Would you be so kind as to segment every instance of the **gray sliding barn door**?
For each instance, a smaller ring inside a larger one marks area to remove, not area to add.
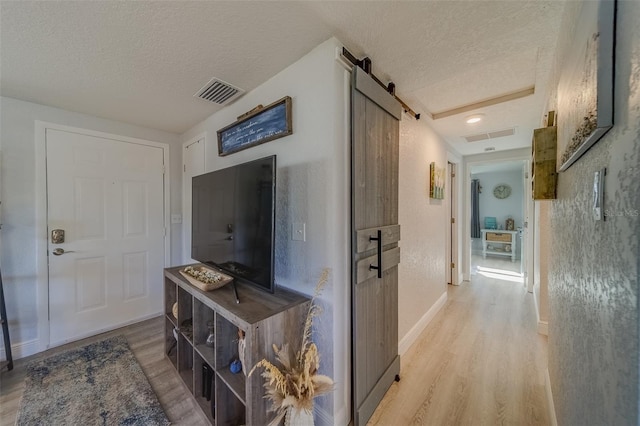
[[[358,67],[354,67],[352,86],[352,183],[352,327],[353,421],[355,426],[365,425],[400,370],[400,359],[398,353],[398,264],[400,260],[398,213],[399,123],[402,110],[398,102]]]

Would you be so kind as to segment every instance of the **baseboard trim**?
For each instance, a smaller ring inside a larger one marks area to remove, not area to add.
[[[98,330],[89,334],[80,336],[61,342],[42,348],[41,345],[40,338],[14,344],[11,345],[12,356],[14,360],[24,358],[44,351],[50,348],[56,347],[70,342],[79,340],[117,329],[134,323],[140,322],[162,315],[162,311],[159,311],[140,318]],[[0,347],[0,359],[6,359],[5,347]]]
[[[11,345],[12,358],[15,360],[22,358],[35,354],[39,352],[39,339],[35,339]],[[6,359],[6,352],[3,346],[0,350],[0,358]]]
[[[314,411],[315,424],[319,426],[323,426],[325,425],[330,426],[334,424],[333,416],[327,411],[320,407],[316,407]]]
[[[417,339],[430,322],[445,304],[448,297],[446,290],[426,313],[420,319],[399,342],[399,354],[404,355]]]
[[[545,387],[548,403],[549,414],[550,426],[558,426],[555,408],[553,396],[552,392],[550,376],[548,368],[546,370],[545,383]]]
[[[548,336],[548,322],[539,320],[537,323],[537,331],[538,333],[543,335]]]
[[[543,335],[548,336],[548,321],[543,321],[540,319],[539,304],[538,298],[535,286],[532,290],[533,297],[536,316],[537,332]]]
[[[350,424],[351,419],[351,415],[350,406],[347,406],[343,405],[341,409],[335,414],[333,419],[334,421],[335,422],[331,424],[340,425],[346,425]]]
[[[39,345],[41,344],[40,339],[35,339],[23,342],[16,343],[11,345],[12,356],[14,360],[24,358],[44,351],[48,349],[66,344],[75,341],[118,329],[135,323],[140,322],[162,315],[163,311],[162,310],[149,314],[136,319],[117,324],[112,326],[103,328],[91,333],[74,337],[74,338],[48,345],[43,348]],[[6,353],[4,347],[0,347],[0,358],[6,359]]]
[[[164,311],[160,310],[160,311],[155,312],[133,319],[98,329],[91,332],[78,335],[71,338],[56,342],[50,343],[47,349],[49,349],[67,344],[73,342],[98,335],[104,333],[109,332],[133,324],[151,319],[162,315]]]

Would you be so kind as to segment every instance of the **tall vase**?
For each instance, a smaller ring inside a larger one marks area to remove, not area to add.
[[[299,410],[292,407],[288,407],[286,412],[285,419],[285,426],[314,426],[313,412],[308,412],[304,410]]]

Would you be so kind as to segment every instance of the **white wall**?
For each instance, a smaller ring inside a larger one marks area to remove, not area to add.
[[[318,424],[347,424],[350,416],[350,384],[349,149],[349,72],[335,61],[335,50],[341,43],[331,38],[303,58],[234,103],[178,137],[170,134],[8,98],[1,98],[2,117],[1,128],[3,212],[4,217],[2,264],[14,342],[38,341],[35,284],[35,176],[34,121],[38,120],[126,136],[171,143],[171,213],[180,213],[181,143],[206,132],[206,170],[210,171],[273,154],[278,154],[276,249],[276,281],[280,285],[311,294],[323,267],[331,268],[331,278],[322,300],[326,311],[317,322],[315,339],[322,355],[322,372],[334,376],[336,392],[319,399]],[[400,315],[399,336],[406,349],[446,299],[445,266],[445,228],[448,218],[446,203],[428,198],[428,165],[432,160],[444,167],[447,161],[447,145],[422,121],[406,118],[401,122],[400,153],[400,222],[402,226],[402,258],[400,266]],[[225,157],[217,157],[216,131],[235,120],[237,116],[260,104],[267,104],[286,95],[293,97],[293,135]],[[181,252],[181,225],[172,225],[172,264],[180,264],[187,254]],[[291,241],[291,223],[306,222],[307,241]]]
[[[550,231],[551,227],[550,212],[552,200],[535,201],[534,248],[534,292],[536,308],[536,313],[538,325],[538,332],[542,334],[548,334],[549,307],[548,296],[548,277],[551,253],[551,238]]]
[[[640,420],[639,356],[640,352],[640,318],[638,292],[640,285],[640,63],[640,1],[617,1],[615,47],[614,126],[573,165],[558,175],[557,198],[549,204],[549,315],[548,368],[558,425],[598,424],[638,425]],[[561,70],[570,50],[571,29],[580,24],[580,8],[593,2],[567,2],[557,57],[557,69]],[[595,221],[592,214],[594,172],[606,168],[604,195],[605,221]],[[558,140],[558,159],[570,141]],[[555,109],[557,97],[552,93],[548,109]]]
[[[279,285],[310,294],[322,268],[331,267],[331,280],[323,298],[326,309],[316,328],[320,351],[323,356],[322,372],[333,376],[337,386],[332,398],[321,398],[315,419],[321,424],[347,424],[350,416],[350,325],[349,172],[349,73],[335,61],[335,48],[342,45],[336,40],[331,38],[306,56],[236,102],[185,133],[181,140],[187,141],[202,133],[206,133],[206,172],[276,153],[278,163],[276,245],[276,280]],[[449,213],[445,200],[430,200],[428,194],[429,162],[435,161],[442,167],[446,167],[448,146],[423,122],[404,116],[400,126],[400,199],[399,212],[402,229],[402,257],[399,270],[399,331],[401,352],[407,348],[446,300],[445,259],[445,231]],[[265,105],[286,95],[293,97],[293,135],[224,157],[217,156],[216,131],[234,121],[237,116],[260,104]],[[291,226],[293,222],[306,222],[307,242],[291,241]],[[185,210],[184,216],[192,214]]]
[[[350,318],[349,183],[349,103],[348,92],[350,73],[335,61],[335,49],[342,45],[335,39],[330,39],[284,70],[228,107],[218,112],[182,135],[183,143],[206,131],[205,171],[211,171],[270,155],[277,154],[275,278],[277,284],[311,295],[322,268],[331,268],[330,279],[322,299],[326,311],[316,320],[314,340],[318,345],[321,357],[321,372],[334,377],[337,390],[317,401],[316,419],[319,424],[347,424],[349,420],[350,394]],[[235,121],[236,117],[260,104],[266,105],[287,95],[292,97],[293,134],[225,157],[218,157],[216,131]],[[306,222],[306,242],[292,241],[292,222]],[[184,229],[185,235],[191,231]]]
[[[39,347],[37,326],[38,322],[36,272],[36,228],[35,207],[36,203],[35,122],[37,120],[170,144],[171,170],[171,212],[180,212],[180,147],[177,135],[99,118],[5,97],[0,97],[0,148],[2,152],[1,182],[2,204],[2,251],[0,257],[13,351],[16,358],[34,353]],[[171,262],[181,259],[181,230],[178,224],[171,229]]]
[[[399,203],[399,222],[401,226],[401,262],[399,266],[399,333],[401,354],[413,343],[423,329],[446,300],[447,285],[446,280],[446,229],[449,225],[450,214],[448,210],[449,204],[444,200],[429,199],[429,164],[434,161],[438,167],[447,167],[448,147],[423,121],[403,116],[400,126]]]

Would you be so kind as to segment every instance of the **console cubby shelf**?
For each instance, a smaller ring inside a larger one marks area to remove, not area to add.
[[[281,345],[286,342],[295,347],[299,346],[305,316],[310,302],[309,298],[285,289],[278,288],[271,294],[241,283],[236,283],[241,304],[237,304],[231,283],[217,290],[204,292],[187,282],[178,272],[187,265],[165,269],[165,354],[177,370],[183,381],[212,425],[261,425],[269,423],[274,414],[267,413],[268,403],[263,397],[264,393],[262,377],[257,373],[247,378],[244,372],[234,374],[230,370],[231,363],[239,358],[238,349],[239,331],[243,332],[246,346],[244,369],[250,370],[262,358],[275,362],[272,344]],[[207,346],[206,341],[209,334],[209,322],[213,325],[215,339],[213,346]],[[174,318],[171,307],[178,302],[178,319]]]

